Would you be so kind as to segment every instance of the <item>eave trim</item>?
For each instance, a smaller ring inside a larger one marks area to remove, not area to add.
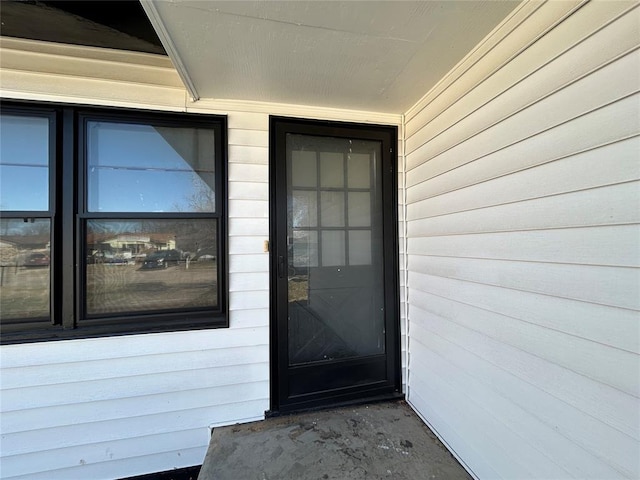
[[[173,63],[179,76],[183,82],[187,91],[194,102],[199,100],[200,97],[190,76],[184,64],[181,59],[177,49],[159,13],[153,0],[139,0],[142,6],[159,38],[169,57]]]

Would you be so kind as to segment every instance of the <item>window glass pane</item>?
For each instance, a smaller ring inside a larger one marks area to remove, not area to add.
[[[344,185],[344,172],[343,153],[320,152],[321,187],[330,188],[342,188]]]
[[[50,265],[51,231],[49,219],[36,219],[25,221],[21,219],[0,219],[0,317],[2,321],[11,320],[43,319],[50,317]]]
[[[86,255],[86,306],[88,315],[119,314],[152,311],[212,308],[218,306],[217,281],[218,276],[217,219],[190,219],[181,220],[88,220],[85,249]]]
[[[90,121],[87,125],[87,180],[88,210],[94,212],[215,212],[214,132],[210,129],[165,127]]]
[[[316,152],[312,151],[292,151],[292,186],[297,187],[317,187],[317,171]]]
[[[49,119],[40,117],[15,116],[2,114],[0,118],[0,210],[11,211],[49,211]]]
[[[371,242],[371,231],[367,230],[357,230],[353,231],[349,231],[349,265],[369,265],[372,263],[371,254],[372,247]]]
[[[345,265],[345,231],[322,231],[321,236],[322,266],[340,266]]]
[[[348,155],[347,167],[348,169],[348,188],[370,188],[371,182],[370,175],[371,177],[370,168],[371,168],[370,161],[370,155],[366,154],[360,154],[352,153]]]
[[[302,227],[313,227],[317,226],[317,191],[294,190],[292,198],[293,204],[293,225],[295,228]]]
[[[344,192],[340,191],[321,191],[321,225],[324,227],[339,227],[344,226],[345,222],[344,201]]]

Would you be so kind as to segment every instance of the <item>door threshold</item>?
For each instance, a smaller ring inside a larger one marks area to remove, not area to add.
[[[273,418],[295,414],[333,409],[351,406],[355,406],[380,403],[391,401],[405,400],[405,393],[393,392],[394,393],[349,400],[334,402],[316,406],[287,409],[283,411],[277,410],[269,410],[265,411],[265,418]]]

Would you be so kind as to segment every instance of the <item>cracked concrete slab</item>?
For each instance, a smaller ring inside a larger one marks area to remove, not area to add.
[[[264,421],[215,429],[198,480],[342,480],[377,479],[411,480],[432,479],[471,480],[470,476],[430,430],[404,401],[398,401],[306,413],[268,419]]]

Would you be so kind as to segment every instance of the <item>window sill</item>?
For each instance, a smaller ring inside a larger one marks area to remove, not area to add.
[[[38,325],[28,329],[15,326],[3,326],[0,338],[0,345],[47,342],[63,340],[71,340],[145,334],[224,328],[228,328],[229,324],[227,316],[210,314],[206,316],[197,315],[201,318],[184,318],[178,322],[174,320],[154,321],[152,325],[146,322],[133,322],[123,323],[90,321],[91,325],[82,325],[78,328],[66,329],[57,325]]]

